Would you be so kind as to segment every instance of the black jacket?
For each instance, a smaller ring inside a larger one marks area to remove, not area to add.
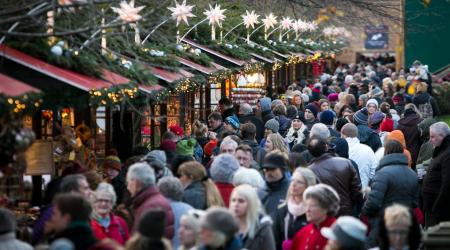
[[[239,118],[240,124],[244,124],[248,122],[250,122],[255,125],[256,129],[256,139],[258,143],[259,143],[264,136],[264,125],[262,121],[263,120],[258,119],[254,114],[250,114],[248,115],[244,115]]]
[[[271,216],[272,220],[274,220],[275,216],[278,206],[285,201],[286,195],[289,185],[289,181],[285,175],[281,180],[273,183],[266,182],[267,187],[263,190],[259,190],[258,193],[260,199],[264,207],[267,214]]]
[[[241,144],[244,144],[250,146],[252,149],[253,159],[255,160],[257,159],[257,155],[258,151],[260,148],[259,144],[254,140],[243,140],[242,139]]]
[[[423,120],[415,113],[406,116],[400,119],[398,125],[397,129],[402,131],[404,135],[407,149],[410,151],[413,165],[413,169],[414,169],[420,149],[422,142],[420,134],[420,130],[417,125]]]
[[[73,243],[75,247],[75,250],[87,250],[94,246],[98,241],[94,236],[90,226],[89,222],[71,222],[67,228],[59,233],[55,235],[54,240],[63,238],[67,239]]]
[[[271,110],[266,110],[268,111],[264,111],[261,113],[262,119],[263,124],[265,125],[266,122],[271,119],[275,117],[272,112]]]
[[[379,135],[373,130],[371,129],[366,125],[365,125],[359,124],[361,125],[357,125],[358,131],[358,139],[359,139],[361,143],[368,145],[374,151],[372,152],[376,152],[382,145]]]
[[[430,211],[437,220],[437,222],[450,220],[450,144],[450,134],[443,140],[442,144],[434,149],[432,160],[430,164],[422,186],[425,204],[424,202],[425,211],[426,210]]]
[[[306,217],[306,213],[294,219],[293,215],[289,213],[288,208],[286,203],[279,206],[276,212],[273,226],[273,230],[275,238],[277,250],[281,250],[283,241],[289,239],[292,240],[297,232],[301,230],[305,226],[308,224]],[[286,230],[285,232],[286,224],[287,221],[287,239],[286,238]]]

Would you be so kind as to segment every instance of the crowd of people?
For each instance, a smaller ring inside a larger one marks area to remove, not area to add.
[[[450,174],[448,166],[450,159],[450,128],[445,122],[438,122],[439,108],[432,95],[431,76],[420,62],[415,62],[411,69],[398,72],[379,64],[340,65],[333,74],[324,74],[314,79],[297,81],[282,92],[259,100],[258,105],[254,107],[244,103],[237,107],[227,98],[220,99],[217,111],[210,114],[206,123],[194,121],[190,136],[178,125],[171,126],[164,134],[159,148],[151,150],[141,147],[134,149],[134,156],[122,162],[115,151],[111,151],[100,168],[104,176],[99,176],[77,162],[66,163],[62,176],[53,180],[47,187],[46,193],[48,204],[41,208],[40,216],[33,228],[32,245],[40,249],[123,249],[131,250],[156,249],[198,250],[203,249],[239,250],[377,249],[415,250],[420,247],[422,229],[450,220]],[[15,222],[10,211],[0,209],[0,249],[33,249],[30,245],[14,238]]]

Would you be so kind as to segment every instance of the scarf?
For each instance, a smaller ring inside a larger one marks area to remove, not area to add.
[[[304,132],[306,129],[306,125],[302,124],[303,125],[299,128],[301,129],[296,130],[291,126],[288,131],[286,135],[286,139],[288,143],[290,143],[294,142],[294,146],[295,145],[302,142],[306,137],[304,133]]]
[[[287,206],[289,213],[291,213],[294,217],[295,218],[304,214],[305,214],[306,210],[306,207],[305,207],[303,202],[299,204],[296,204],[293,200],[292,198],[289,198],[287,202]]]

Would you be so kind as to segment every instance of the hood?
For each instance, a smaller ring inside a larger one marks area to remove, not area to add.
[[[358,140],[359,138],[360,142],[364,142],[368,141],[370,136],[375,133],[375,132],[366,125],[359,125],[357,126],[358,130]]]
[[[415,126],[421,122],[421,118],[415,113],[404,117],[399,120],[399,124],[406,126],[411,126],[411,124],[415,124],[413,125]]]
[[[379,165],[377,168],[377,171],[384,167],[391,165],[403,165],[407,167],[408,165],[408,160],[405,154],[401,153],[393,153],[395,154],[390,154],[385,156],[380,160]]]
[[[260,103],[261,109],[262,112],[271,110],[271,98],[267,97],[263,97],[265,98],[260,99]]]
[[[417,95],[413,98],[413,103],[418,104],[422,104],[427,103],[430,97],[429,93],[425,92],[423,93],[421,93]]]

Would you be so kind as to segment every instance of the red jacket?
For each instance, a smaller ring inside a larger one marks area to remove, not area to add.
[[[122,218],[111,213],[110,216],[110,223],[107,228],[103,227],[97,220],[93,219],[92,218],[90,224],[93,231],[94,235],[98,240],[102,240],[108,238],[115,240],[118,244],[124,245],[129,238],[129,231],[125,221]]]
[[[226,207],[229,207],[229,203],[231,194],[234,188],[235,187],[231,184],[227,183],[215,183],[215,184],[219,191]]]
[[[329,216],[317,227],[311,223],[304,227],[294,236],[292,245],[291,250],[323,250],[327,243],[327,239],[321,235],[320,231],[322,227],[329,227],[337,220],[333,217]]]
[[[166,219],[165,238],[172,239],[174,235],[174,215],[169,202],[159,191],[156,186],[150,186],[141,191],[132,198],[132,209],[134,218],[133,223],[132,231],[135,232],[141,219],[145,212],[151,209],[159,208],[166,212]]]

